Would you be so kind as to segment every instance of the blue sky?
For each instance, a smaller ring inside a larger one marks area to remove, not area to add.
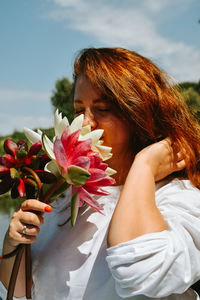
[[[0,2],[0,120],[0,136],[12,133],[14,129],[20,130],[25,126],[31,128],[47,128],[53,125],[53,117],[50,97],[56,80],[66,76],[71,78],[73,62],[76,54],[79,50],[85,47],[117,46],[132,49],[148,57],[170,74],[177,81],[200,81],[200,25],[198,21],[200,17],[200,0],[16,0],[7,0]]]

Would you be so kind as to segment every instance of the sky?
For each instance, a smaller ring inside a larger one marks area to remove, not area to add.
[[[25,127],[34,128],[48,128],[53,126],[53,110],[50,100],[56,80],[67,77],[71,80],[74,60],[79,50],[88,47],[124,47],[138,52],[153,60],[156,64],[170,74],[176,82],[200,80],[200,25],[198,21],[200,17],[200,0],[14,0],[0,1],[0,135],[10,134],[15,130],[21,130]]]

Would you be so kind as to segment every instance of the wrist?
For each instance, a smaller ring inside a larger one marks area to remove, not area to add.
[[[3,253],[4,255],[13,251],[19,246],[19,243],[12,243],[12,242],[9,236],[9,232],[7,230],[4,240],[3,249]]]
[[[141,175],[148,174],[150,176],[152,176],[155,182],[155,168],[151,162],[147,160],[143,159],[143,157],[139,156],[136,155],[136,156],[132,165],[131,169],[139,175],[140,173]]]

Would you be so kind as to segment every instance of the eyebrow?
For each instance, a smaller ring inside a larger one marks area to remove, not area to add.
[[[98,99],[94,99],[93,102],[93,103],[97,104],[95,103],[103,103],[107,102],[107,101],[103,99],[97,98]],[[76,99],[75,98],[74,103],[78,104],[82,104],[84,102],[82,100]]]

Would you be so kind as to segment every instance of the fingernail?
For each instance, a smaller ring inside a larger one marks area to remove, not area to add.
[[[45,212],[50,213],[52,211],[52,207],[50,206],[45,206],[45,210],[44,208]]]

